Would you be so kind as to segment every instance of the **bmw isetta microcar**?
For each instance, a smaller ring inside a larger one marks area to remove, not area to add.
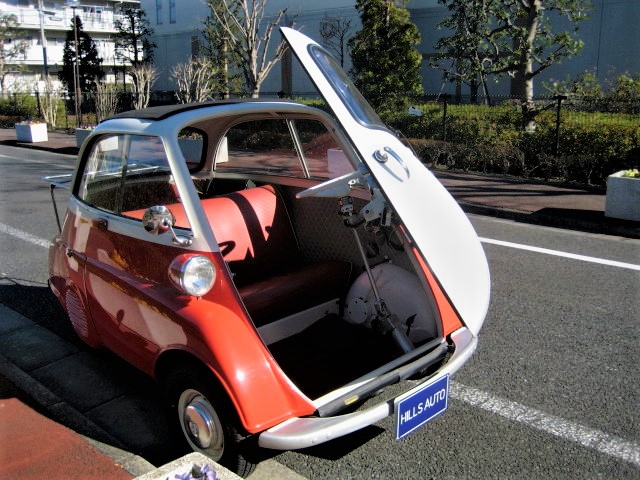
[[[64,221],[50,248],[50,286],[64,308],[78,336],[90,346],[109,349],[163,385],[167,412],[176,434],[192,448],[244,475],[253,471],[257,447],[280,450],[312,447],[353,432],[394,415],[396,437],[400,440],[447,409],[450,377],[472,356],[489,303],[489,272],[482,246],[466,215],[433,175],[381,121],[334,60],[322,47],[294,29],[282,28],[284,37],[333,113],[287,100],[224,101],[151,108],[119,114],[100,123],[81,148]]]

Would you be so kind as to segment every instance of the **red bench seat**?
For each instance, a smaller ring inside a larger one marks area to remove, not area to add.
[[[295,235],[284,201],[273,186],[261,186],[235,192],[223,196],[202,200],[202,205],[224,257],[228,264],[241,297],[257,327],[344,295],[348,289],[351,276],[351,264],[347,262],[333,261],[306,263],[302,261]],[[177,227],[188,227],[183,205],[179,204],[167,205],[175,217]],[[144,210],[123,213],[136,218],[141,218]]]

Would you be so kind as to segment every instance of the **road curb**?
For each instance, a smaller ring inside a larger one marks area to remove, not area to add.
[[[604,218],[603,222],[596,222],[580,219],[549,215],[535,212],[526,212],[505,208],[475,204],[466,202],[458,202],[464,212],[468,213],[512,220],[519,222],[564,229],[599,234],[612,235],[636,239],[640,239],[640,226],[637,222],[625,221],[617,221]]]

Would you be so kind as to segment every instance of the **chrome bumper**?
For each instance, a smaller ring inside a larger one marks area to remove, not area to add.
[[[263,432],[259,436],[259,443],[261,447],[279,450],[293,450],[311,447],[348,434],[380,421],[393,414],[393,401],[386,401],[367,409],[347,414],[323,418],[312,417],[292,418]],[[453,374],[469,359],[476,349],[477,339],[467,328],[462,328],[451,334],[451,338],[455,346],[454,352],[449,360],[435,375]]]

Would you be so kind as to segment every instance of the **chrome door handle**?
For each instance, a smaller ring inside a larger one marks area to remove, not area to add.
[[[387,153],[391,155],[395,159],[398,161],[405,171],[408,178],[410,178],[410,172],[407,166],[400,156],[392,149],[386,145],[383,149],[384,151],[379,149],[375,151],[373,156],[377,161],[381,163],[385,163],[388,159]]]

